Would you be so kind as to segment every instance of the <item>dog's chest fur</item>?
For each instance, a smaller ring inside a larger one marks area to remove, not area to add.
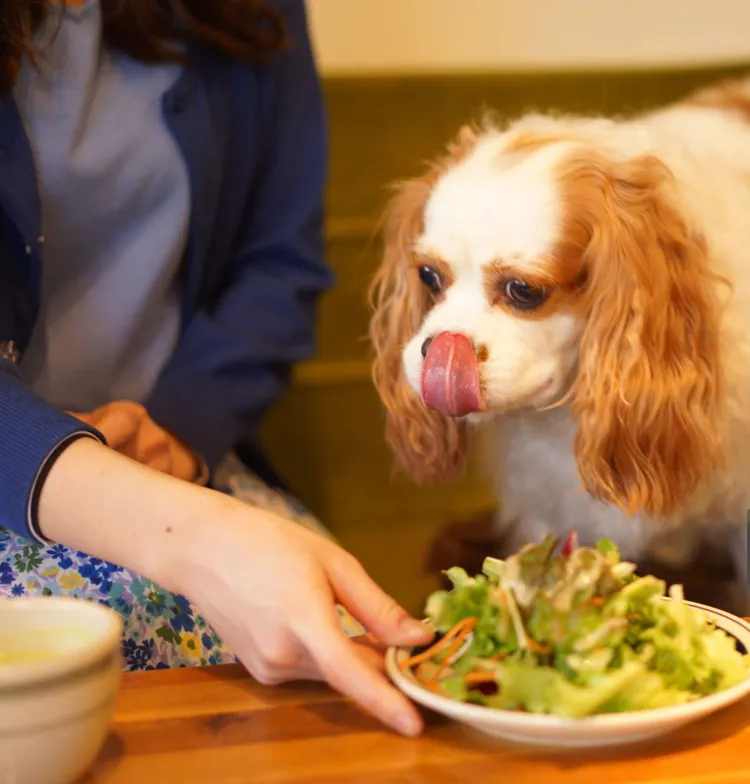
[[[502,417],[482,429],[484,464],[488,470],[498,502],[497,524],[512,549],[539,538],[551,531],[563,537],[575,530],[582,545],[593,545],[599,538],[610,538],[618,545],[624,558],[636,561],[654,557],[677,566],[691,560],[708,523],[714,527],[714,538],[722,526],[709,519],[699,519],[697,515],[723,515],[719,509],[688,510],[672,523],[652,521],[640,516],[629,518],[615,507],[592,498],[583,488],[574,457],[575,424],[566,408],[542,412],[520,412]]]

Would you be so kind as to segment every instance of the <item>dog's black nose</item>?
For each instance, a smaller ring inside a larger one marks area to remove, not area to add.
[[[423,343],[421,347],[421,353],[424,359],[426,358],[429,348],[433,340],[433,337],[428,337]]]

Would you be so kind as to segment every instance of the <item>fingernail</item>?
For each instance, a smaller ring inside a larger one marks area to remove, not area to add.
[[[404,632],[410,642],[419,642],[431,639],[434,636],[435,632],[431,625],[427,624],[427,623],[410,619],[407,625],[405,625]]]
[[[420,733],[421,727],[421,722],[412,713],[405,713],[396,717],[395,724],[398,731],[402,734],[409,737],[415,737]]]

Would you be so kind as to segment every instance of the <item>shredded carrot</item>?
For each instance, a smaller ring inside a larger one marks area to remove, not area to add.
[[[469,673],[464,678],[464,682],[473,684],[490,683],[496,681],[496,676],[494,673],[486,671],[474,671]]]
[[[453,638],[460,634],[467,625],[469,631],[476,623],[476,618],[471,617],[463,619],[456,624],[437,642],[421,653],[413,656],[401,663],[401,669],[408,669],[414,666],[430,659],[436,654],[451,645]]]
[[[437,681],[442,672],[449,661],[454,656],[464,643],[467,636],[476,624],[476,618],[470,618],[459,631],[452,642],[432,679],[433,681]]]
[[[501,660],[506,657],[507,653],[501,651],[489,657],[488,656],[488,660],[493,661],[497,661]]]
[[[536,642],[536,641],[529,637],[528,640],[528,646],[533,652],[544,655],[552,652],[552,647],[548,645],[542,645]]]
[[[604,599],[601,597],[594,597],[592,600],[592,604],[596,607],[600,607],[604,604]]]

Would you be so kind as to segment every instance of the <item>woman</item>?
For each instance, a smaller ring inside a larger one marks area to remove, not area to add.
[[[256,430],[266,410],[285,391],[292,366],[313,351],[316,301],[331,282],[321,254],[326,127],[302,1],[217,0],[2,0],[0,16],[0,387],[0,595],[55,593],[102,601],[120,611],[127,624],[123,650],[127,667],[161,667],[239,659],[264,683],[321,677],[395,728],[412,735],[422,727],[416,711],[382,678],[380,645],[426,643],[432,634],[383,594],[354,559],[317,531],[316,523],[284,493],[265,486],[237,460],[234,449],[254,455]],[[341,633],[337,602],[372,633],[356,642]]]

